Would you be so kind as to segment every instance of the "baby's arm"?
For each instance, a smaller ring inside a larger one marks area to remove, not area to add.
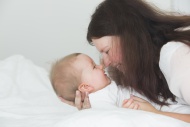
[[[158,110],[148,102],[143,99],[139,98],[140,97],[131,96],[130,99],[126,100],[128,101],[124,100],[123,103],[122,107],[124,108],[128,108],[133,109],[142,110],[155,113],[171,117],[187,122],[189,122],[190,124],[190,114],[185,114],[175,113],[169,112],[165,112]]]

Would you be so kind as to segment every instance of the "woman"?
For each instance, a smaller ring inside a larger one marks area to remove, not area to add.
[[[190,16],[176,16],[162,13],[144,2],[140,0],[105,0],[97,7],[92,17],[88,28],[87,39],[90,44],[94,45],[101,54],[105,66],[108,67],[109,73],[112,78],[117,84],[126,87],[131,87],[141,94],[145,96],[151,101],[160,105],[169,105],[168,100],[176,101],[176,97],[184,100],[190,106],[190,77],[190,30],[186,29],[186,27],[190,26]],[[181,114],[157,111],[148,104],[149,108],[147,111],[154,110],[153,112],[173,117],[190,123],[190,114]],[[133,102],[138,103],[142,107],[147,102],[135,97]],[[75,104],[81,106],[82,102]],[[75,100],[80,100],[78,95]]]

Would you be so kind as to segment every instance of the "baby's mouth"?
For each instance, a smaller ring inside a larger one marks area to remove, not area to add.
[[[108,77],[105,71],[104,74],[107,78]]]

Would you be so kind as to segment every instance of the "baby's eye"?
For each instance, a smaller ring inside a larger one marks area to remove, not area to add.
[[[104,53],[108,54],[109,52],[109,50],[108,50]]]
[[[96,65],[94,65],[93,68],[94,70],[96,67]]]

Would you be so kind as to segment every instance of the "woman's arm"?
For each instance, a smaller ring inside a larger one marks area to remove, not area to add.
[[[133,109],[142,110],[155,113],[158,114],[159,114],[175,118],[186,122],[190,123],[190,114],[182,114],[178,113],[166,112],[158,110],[154,107],[148,102],[140,98],[134,96],[133,95],[130,99],[126,100],[123,101],[123,103],[122,107],[125,108],[129,108]],[[137,107],[139,108],[136,108]]]
[[[168,112],[164,112],[156,110],[158,111],[157,114],[165,115],[171,117],[184,121],[190,123],[190,114],[183,114]]]

